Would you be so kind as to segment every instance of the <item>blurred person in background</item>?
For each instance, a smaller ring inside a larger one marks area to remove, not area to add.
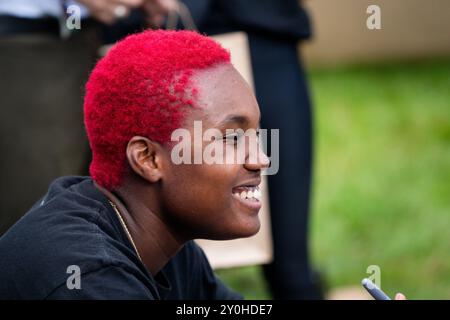
[[[93,65],[99,44],[98,35],[98,26],[102,24],[111,24],[126,17],[135,9],[143,6],[144,0],[86,0],[74,1],[52,0],[0,0],[0,129],[0,152],[2,156],[0,167],[0,235],[4,233],[36,200],[45,191],[52,180],[61,175],[70,175],[87,174],[87,165],[89,161],[89,150],[84,131],[82,116],[82,88]],[[75,4],[80,8],[81,18],[80,29],[69,30],[66,26],[67,8]],[[145,0],[150,2],[158,0]]]

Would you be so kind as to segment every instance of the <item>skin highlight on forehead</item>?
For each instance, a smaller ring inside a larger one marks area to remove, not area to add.
[[[232,65],[228,64],[221,64],[195,73],[192,80],[197,90],[197,104],[199,108],[192,111],[192,116],[185,119],[189,122],[196,120],[200,120],[209,127],[225,127],[230,125],[244,127],[259,125],[260,114],[256,99],[249,85]]]

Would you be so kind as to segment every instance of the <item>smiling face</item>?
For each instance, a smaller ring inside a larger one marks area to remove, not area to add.
[[[203,131],[212,128],[219,129],[223,136],[213,142],[217,148],[225,150],[233,149],[238,153],[240,148],[244,148],[245,162],[228,161],[225,163],[203,164],[175,164],[167,155],[165,169],[160,184],[160,193],[165,215],[172,227],[187,238],[230,239],[254,235],[259,229],[260,225],[258,214],[261,204],[258,199],[261,170],[269,165],[269,160],[259,147],[255,151],[248,147],[248,141],[256,138],[226,134],[227,129],[256,130],[259,126],[260,112],[255,98],[248,84],[232,66],[227,64],[214,67],[197,73],[192,79],[199,90],[197,106],[185,119],[184,126],[194,138],[194,121],[201,121]],[[201,146],[203,151],[209,142],[204,141]],[[195,146],[192,139],[192,156]],[[259,161],[249,161],[252,157]]]

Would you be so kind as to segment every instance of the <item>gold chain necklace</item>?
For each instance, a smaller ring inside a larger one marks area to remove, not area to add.
[[[122,217],[117,207],[112,201],[108,200],[111,205],[116,213],[129,239],[140,261],[142,261],[142,259],[138,251],[134,241],[127,227],[125,222]]]

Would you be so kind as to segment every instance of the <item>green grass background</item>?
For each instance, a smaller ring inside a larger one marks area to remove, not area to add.
[[[329,69],[317,69],[309,72],[312,96],[314,101],[315,145],[314,189],[311,228],[311,249],[313,261],[322,274],[329,289],[344,286],[358,286],[369,265],[378,265],[381,269],[381,283],[384,290],[391,295],[398,291],[405,292],[410,299],[450,299],[450,58],[431,61],[341,67]],[[228,284],[249,299],[266,299],[270,297],[258,265],[218,271],[219,276]]]

